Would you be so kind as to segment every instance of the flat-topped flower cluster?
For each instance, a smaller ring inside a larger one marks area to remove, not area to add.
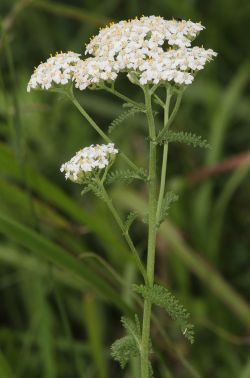
[[[65,172],[65,178],[70,180],[76,183],[82,184],[87,179],[93,176],[93,174],[97,173],[101,170],[110,165],[118,151],[115,147],[113,143],[110,143],[106,145],[105,144],[99,145],[99,144],[86,147],[77,152],[75,156],[69,161],[63,164],[60,169],[61,172]]]
[[[85,53],[94,55],[84,60],[79,55],[72,52],[58,54],[54,57],[49,58],[46,62],[39,65],[32,76],[28,85],[28,90],[37,88],[48,89],[54,84],[64,85],[73,80],[76,87],[82,90],[90,86],[100,86],[104,83],[114,81],[120,72],[126,72],[130,78],[132,73],[139,85],[152,84],[163,84],[169,82],[175,85],[186,85],[191,84],[197,71],[202,70],[207,62],[211,61],[216,54],[213,50],[195,46],[191,48],[191,43],[198,34],[204,27],[199,23],[188,21],[167,20],[157,16],[143,17],[111,24],[104,28],[87,44]]]
[[[37,67],[32,75],[27,87],[27,91],[30,92],[31,89],[39,88],[49,90],[54,84],[63,85],[68,84],[72,79],[73,73],[76,67],[76,64],[81,60],[80,58],[81,54],[78,54],[70,51],[66,53],[58,53],[54,56],[52,56],[44,63],[42,63]]]

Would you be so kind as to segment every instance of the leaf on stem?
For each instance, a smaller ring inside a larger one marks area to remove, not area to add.
[[[88,185],[86,186],[85,186],[83,190],[81,192],[81,196],[83,196],[92,190],[91,189]]]
[[[141,294],[144,299],[148,299],[151,303],[156,305],[164,309],[169,315],[173,320],[175,320],[180,327],[183,335],[188,339],[191,344],[194,342],[194,336],[193,325],[188,322],[190,315],[184,307],[176,298],[172,293],[162,286],[156,284],[151,287],[142,285],[133,285],[133,288],[136,293]]]
[[[166,193],[163,199],[161,209],[159,218],[157,226],[158,228],[164,220],[165,220],[168,215],[168,211],[172,203],[176,202],[177,201],[179,197],[173,192],[170,191]]]
[[[127,110],[122,113],[116,118],[115,118],[109,126],[108,129],[108,133],[110,134],[116,130],[126,119],[136,114],[136,113],[143,112],[143,110],[133,106]]]
[[[94,181],[93,181],[89,183],[87,187],[90,190],[96,195],[96,197],[105,202],[106,202],[106,197],[105,199],[104,193],[102,188],[99,184]]]
[[[134,322],[132,319],[126,317],[122,317],[121,321],[123,326],[127,332],[127,335],[117,340],[112,344],[111,349],[111,355],[113,359],[120,363],[121,367],[124,368],[130,359],[139,355],[140,353],[141,326],[137,315],[136,314]]]
[[[127,364],[131,358],[138,356],[139,352],[136,344],[133,338],[133,337],[127,335],[117,340],[112,344],[111,349],[111,354],[112,358],[120,364],[121,368],[124,368]]]
[[[140,322],[138,317],[135,313],[134,320],[134,322],[131,318],[125,317],[125,316],[121,318],[121,322],[123,326],[129,335],[133,337],[137,345],[138,349],[140,348],[141,330]]]
[[[137,218],[138,214],[137,212],[130,212],[128,215],[124,225],[124,228],[125,232],[128,232],[132,224],[135,220]]]
[[[107,175],[106,182],[107,184],[111,184],[116,181],[120,180],[129,182],[129,184],[132,180],[137,179],[145,181],[147,180],[147,172],[142,168],[136,171],[135,171],[127,169],[128,170],[117,170],[112,172]]]
[[[211,148],[207,141],[200,136],[197,135],[189,132],[184,132],[182,131],[178,132],[174,132],[170,130],[167,130],[163,137],[160,141],[159,143],[162,144],[174,142],[188,144],[186,145],[191,145],[194,147],[207,148]]]

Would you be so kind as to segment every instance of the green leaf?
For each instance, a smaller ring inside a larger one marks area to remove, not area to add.
[[[86,186],[85,186],[83,190],[81,192],[81,196],[83,196],[92,190],[91,189],[88,185]]]
[[[97,183],[93,181],[94,182],[90,182],[88,185],[89,190],[91,190],[94,194],[96,197],[105,202],[106,200],[104,196],[103,190],[102,189],[98,183]]]
[[[134,222],[138,215],[138,213],[134,212],[130,212],[127,217],[126,222],[125,220],[124,226],[125,232],[128,232],[133,222]]]
[[[121,321],[123,326],[127,332],[127,335],[122,338],[117,340],[112,344],[111,349],[111,355],[115,360],[119,362],[122,368],[124,368],[130,359],[139,355],[140,353],[141,328],[137,314],[134,321],[130,318],[126,317],[122,317]]]
[[[97,300],[94,296],[89,293],[83,296],[84,314],[84,320],[90,346],[90,350],[94,364],[96,368],[98,378],[108,378],[107,363],[107,354],[103,353],[104,347],[103,338],[102,325],[100,321],[101,316],[100,309],[98,306]]]
[[[208,140],[202,139],[202,137],[192,133],[188,132],[178,131],[180,132],[174,132],[170,130],[167,130],[163,138],[160,142],[161,144],[174,142],[188,144],[186,145],[191,145],[194,147],[207,148],[211,148],[207,141]]]
[[[108,133],[110,134],[116,130],[126,119],[136,114],[137,113],[142,112],[142,109],[136,108],[137,107],[132,107],[122,113],[116,118],[115,118],[109,126],[108,129]]]
[[[126,317],[122,317],[121,320],[121,322],[126,331],[127,331],[128,335],[132,336],[137,344],[139,350],[140,346],[141,332],[141,328],[138,316],[135,313],[135,321],[134,321],[130,318]]]
[[[130,359],[139,355],[139,351],[138,350],[137,345],[133,337],[127,335],[117,340],[112,344],[111,349],[111,355],[115,361],[119,362],[121,367],[123,368],[126,366]]]
[[[133,287],[135,292],[142,295],[143,298],[150,300],[150,302],[164,309],[168,313],[171,318],[177,322],[181,328],[182,333],[192,344],[194,341],[194,336],[193,325],[188,322],[190,315],[187,311],[182,304],[179,303],[175,296],[162,286],[156,284],[151,287],[142,285],[134,285]]]
[[[170,191],[166,193],[163,199],[161,209],[158,225],[157,226],[159,227],[161,223],[165,220],[168,215],[168,211],[172,203],[177,201],[179,197],[173,192]]]
[[[64,269],[74,274],[82,279],[95,289],[98,292],[107,300],[112,302],[123,311],[127,313],[131,311],[121,298],[118,292],[115,290],[108,284],[97,274],[85,264],[80,263],[79,260],[73,257],[62,248],[47,239],[40,234],[12,220],[1,214],[0,217],[0,232],[2,233],[11,239],[29,249],[41,258],[45,258]]]
[[[147,175],[146,171],[142,168],[136,171],[135,171],[127,169],[128,170],[117,170],[112,172],[107,175],[106,182],[107,184],[111,184],[116,181],[122,180],[125,181],[130,182],[135,179],[146,181],[147,177]]]

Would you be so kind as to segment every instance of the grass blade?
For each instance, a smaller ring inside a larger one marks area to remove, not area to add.
[[[114,304],[120,309],[126,313],[130,311],[129,307],[124,302],[120,297],[118,292],[117,292],[102,279],[102,278],[91,271],[83,264],[79,263],[79,261],[70,255],[60,247],[45,238],[39,234],[24,226],[0,214],[0,232],[4,234],[11,239],[29,249],[39,257],[48,259],[51,262],[80,277],[91,286],[97,290],[105,299]]]

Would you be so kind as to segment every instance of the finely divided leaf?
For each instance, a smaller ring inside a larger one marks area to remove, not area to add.
[[[128,232],[133,222],[134,222],[138,215],[138,213],[134,212],[130,212],[128,215],[124,225],[125,232]]]
[[[115,360],[119,362],[122,368],[124,368],[130,359],[139,355],[140,353],[141,325],[136,314],[134,322],[132,319],[126,317],[122,317],[121,321],[123,326],[127,332],[127,335],[122,338],[117,340],[112,344],[111,349],[111,355]]]
[[[180,325],[182,333],[192,344],[194,341],[194,336],[193,325],[188,322],[190,315],[187,311],[182,304],[179,303],[175,296],[162,286],[156,284],[152,287],[140,285],[134,285],[134,291],[142,295],[142,298],[150,300],[154,304],[166,310],[170,317],[174,320]]]
[[[173,192],[170,191],[165,194],[165,195],[162,202],[161,210],[159,219],[158,224],[157,226],[159,227],[161,223],[165,220],[168,215],[168,211],[172,203],[177,201],[179,197]]]
[[[89,191],[90,189],[96,196],[97,197],[105,202],[107,200],[104,197],[104,196],[103,192],[101,188],[98,184],[93,181],[88,184]]]
[[[128,170],[117,170],[112,172],[108,174],[106,178],[106,182],[107,184],[111,184],[116,181],[119,180],[130,182],[135,179],[146,181],[147,177],[147,174],[145,170],[144,169],[140,169],[136,171],[131,170],[127,169]]]
[[[131,336],[125,336],[122,338],[117,340],[112,344],[111,349],[111,355],[115,361],[119,362],[122,369],[123,368],[124,368],[131,358],[135,357],[139,355],[139,351],[136,343],[133,337]]]
[[[91,191],[91,189],[87,184],[81,192],[81,196],[83,196],[87,193]]]
[[[178,132],[174,132],[170,130],[167,130],[163,138],[160,142],[161,144],[175,142],[179,143],[183,143],[188,145],[192,145],[194,147],[206,148],[210,148],[210,146],[207,141],[200,136],[197,135],[189,132],[184,132],[182,131]]]
[[[121,320],[123,326],[129,335],[133,337],[135,342],[136,342],[138,349],[140,348],[141,330],[140,323],[137,315],[135,315],[135,321],[127,317],[122,317]]]
[[[129,109],[120,114],[117,118],[115,118],[109,126],[108,129],[108,133],[110,134],[115,131],[117,127],[122,124],[125,120],[131,116],[135,115],[135,114],[143,111],[144,110],[134,107],[133,107]]]

